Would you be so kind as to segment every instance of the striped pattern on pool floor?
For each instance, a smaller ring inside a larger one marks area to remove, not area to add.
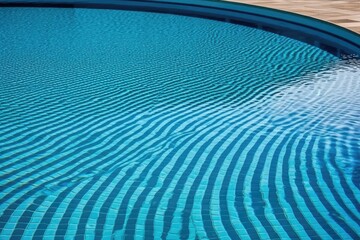
[[[0,13],[0,85],[0,239],[153,239],[360,239],[360,147],[360,79],[360,63],[358,59],[340,59],[310,45],[260,30],[226,23],[174,15],[107,10],[15,8],[1,8]]]

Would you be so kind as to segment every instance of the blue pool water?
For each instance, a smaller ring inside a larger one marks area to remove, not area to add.
[[[0,8],[0,15],[0,217],[0,239],[152,239],[309,239],[360,239],[360,61],[354,57],[339,58],[311,45],[257,29],[217,21],[165,14],[113,10],[30,8]]]

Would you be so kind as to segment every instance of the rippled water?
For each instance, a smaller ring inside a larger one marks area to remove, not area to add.
[[[1,8],[0,13],[0,78],[1,84],[0,107],[0,239],[43,239],[85,239],[159,238],[178,239],[262,239],[290,238],[355,239],[360,237],[360,60],[352,58],[341,59],[307,44],[259,30],[221,22],[173,15],[108,10]]]

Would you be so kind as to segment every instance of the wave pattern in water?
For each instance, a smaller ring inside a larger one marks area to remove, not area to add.
[[[356,59],[339,59],[315,47],[256,29],[213,21],[172,15],[109,10],[2,8],[0,32],[0,79],[1,83],[0,108],[0,239],[51,239],[120,239],[124,238],[187,239],[282,239],[310,238],[358,239],[360,230],[360,150],[359,145],[360,127],[360,62]]]

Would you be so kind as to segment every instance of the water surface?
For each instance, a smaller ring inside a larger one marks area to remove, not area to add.
[[[263,239],[290,238],[355,239],[360,237],[360,140],[360,61],[351,57],[341,59],[310,45],[261,30],[216,21],[163,14],[107,10],[19,8],[1,8],[0,13],[0,190],[0,239],[32,238],[81,239],[163,238],[174,239]]]

